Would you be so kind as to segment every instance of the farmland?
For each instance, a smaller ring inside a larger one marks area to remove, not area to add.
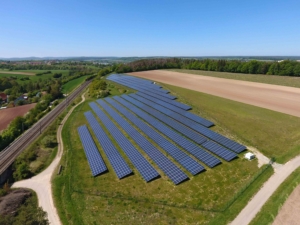
[[[300,77],[284,76],[271,75],[253,74],[244,74],[236,73],[222,72],[208,71],[198,70],[176,69],[169,69],[168,71],[198,75],[213,77],[223,78],[237,80],[254,82],[261,83],[278,85],[291,87],[295,87],[300,88]]]
[[[79,125],[88,124],[82,114],[86,111],[91,110],[88,103],[95,100],[90,98],[77,108],[66,123],[63,132],[63,139],[65,147],[65,154],[62,160],[62,164],[65,168],[62,174],[54,179],[54,195],[59,214],[64,224],[92,224],[99,220],[99,212],[101,212],[101,220],[103,224],[117,223],[122,224],[173,224],[177,223],[206,224],[210,222],[214,223],[215,218],[221,218],[224,224],[234,217],[260,186],[273,172],[270,167],[259,176],[261,170],[257,166],[257,160],[249,161],[242,159],[242,155],[237,159],[229,163],[223,162],[222,165],[193,177],[187,182],[174,186],[165,176],[146,184],[135,170],[133,175],[118,181],[104,154],[104,160],[108,167],[109,172],[95,178],[91,177],[89,168],[76,130]],[[203,111],[203,101],[192,102],[193,112],[206,117],[214,107],[223,106],[233,101],[218,98]],[[173,91],[172,86],[166,86],[173,94],[177,94],[179,100],[188,103],[185,95],[191,91],[184,89],[186,92]],[[215,129],[232,138],[239,136],[217,123]],[[236,124],[240,121],[230,117],[228,111],[225,116],[216,114],[214,116],[215,121],[226,119]],[[250,185],[241,197],[236,200],[231,207],[232,199],[245,187],[245,183]],[[205,94],[202,99],[208,101],[211,96]],[[245,114],[239,108],[236,114]],[[258,178],[249,184],[253,177]],[[256,106],[251,111],[257,111]],[[131,164],[128,160],[129,165],[133,168]],[[78,215],[78,211],[83,212]],[[229,110],[225,107],[224,111]],[[129,136],[123,132],[125,136]]]
[[[32,104],[30,104],[16,107],[4,109],[0,110],[0,131],[5,129],[9,124],[12,120],[18,116],[22,116],[24,115],[37,104],[34,103]]]
[[[41,73],[49,71],[47,70],[30,70],[18,71],[20,70],[14,71],[6,71],[0,70],[0,78],[3,77],[9,77],[15,79],[17,82],[22,83],[30,81],[40,81],[53,78],[53,74],[56,73],[62,73],[62,76],[66,76],[69,74],[69,70],[50,70],[52,72],[48,74],[44,74],[40,76],[35,75],[38,73]],[[29,80],[21,80],[21,78],[25,78]],[[26,75],[23,74],[28,74]]]
[[[68,82],[62,86],[62,92],[65,93],[69,93],[73,90],[83,82],[84,82],[87,77],[88,76],[84,76],[77,78]]]

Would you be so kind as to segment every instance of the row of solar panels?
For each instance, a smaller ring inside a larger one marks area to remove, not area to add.
[[[119,103],[109,98],[104,99],[108,102],[119,112],[123,114],[126,118],[147,134],[154,141],[181,165],[194,175],[195,175],[205,170],[204,167],[184,152],[179,149],[174,145],[120,104],[128,105],[125,100],[118,97],[114,97]],[[96,101],[102,106],[131,137],[160,168],[176,185],[181,182],[189,178],[182,171],[158,150],[132,126],[107,104],[102,100]],[[90,103],[90,105],[99,118],[134,165],[147,182],[152,180],[159,176],[157,172],[149,163],[119,130],[100,108],[94,103]],[[85,115],[97,138],[100,144],[107,156],[115,172],[120,179],[132,173],[125,161],[105,133],[91,112],[86,112]],[[211,155],[191,142],[161,123],[159,131],[165,134],[171,132],[171,136],[166,135],[176,143],[185,148],[190,153],[210,167],[213,167],[221,162],[220,160]],[[223,148],[212,142],[206,142],[206,149],[217,149]],[[211,151],[223,158],[225,158],[216,151]],[[92,172],[93,170],[91,164],[92,160],[88,158]],[[231,157],[228,161],[236,157],[233,152]],[[129,104],[130,109],[138,109]],[[92,143],[91,136],[88,141]]]
[[[136,94],[132,94],[123,97],[127,100],[148,112],[151,111],[152,116],[160,116],[160,118],[163,118],[162,121],[166,120],[170,122],[167,124],[173,127],[176,126],[175,130],[176,129],[180,132],[186,135],[190,135],[186,133],[186,127],[216,142],[237,153],[239,153],[247,149],[246,147],[217,133],[200,124],[193,121],[177,113],[174,113],[170,110],[162,106],[158,106],[158,105],[150,101],[145,98],[141,97]],[[182,123],[181,124],[185,126],[179,126],[178,123]],[[179,122],[174,124],[173,125],[174,121]],[[193,140],[200,144],[197,140]],[[172,118],[171,122],[169,118]]]
[[[119,78],[122,77],[128,77],[130,76],[122,75],[110,75],[107,79],[123,85],[137,90],[143,93],[153,97],[161,100],[170,104],[178,107],[184,110],[188,110],[192,108],[191,107],[182,103],[181,103],[165,97],[164,95],[160,95],[156,93],[153,93],[151,86],[154,84],[149,84],[148,87],[149,87],[148,90],[141,89],[138,85],[132,85],[132,83],[130,82],[123,81],[123,78]],[[142,80],[142,79],[132,77],[133,79],[137,79]]]
[[[214,132],[208,129],[211,122],[197,116],[155,97],[146,95],[143,93],[139,92],[128,96],[124,95],[120,97],[106,98],[105,100],[132,123],[145,133],[148,137],[157,143],[165,152],[176,160],[179,164],[190,172],[195,175],[205,170],[204,167],[161,135],[160,132],[187,151],[189,153],[211,168],[222,162],[217,158],[201,148],[192,141],[200,144],[206,149],[227,161],[234,159],[238,156],[221,145],[223,145],[238,153],[246,149],[245,147]],[[103,100],[97,100],[98,104],[110,115],[111,115],[118,124],[158,166],[176,185],[189,178],[188,176],[154,146],[142,135]],[[95,103],[90,103],[90,105],[101,121],[142,176],[147,182],[159,176],[159,174],[104,113]],[[97,138],[119,179],[120,179],[132,173],[130,168],[105,133],[91,112],[87,112],[85,115]],[[80,127],[78,131],[86,153],[93,175],[105,172],[107,169],[88,131],[87,127],[84,128]],[[140,86],[154,86],[151,82],[141,79]],[[135,82],[136,78],[132,78],[126,79]],[[161,87],[155,86],[156,90]],[[206,139],[210,137],[213,141]],[[88,145],[86,142],[93,143]]]

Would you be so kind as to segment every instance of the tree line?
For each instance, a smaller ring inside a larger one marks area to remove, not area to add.
[[[160,58],[156,59],[148,59],[140,60],[120,65],[116,70],[116,72],[121,73],[149,70],[160,69],[169,69],[171,68],[197,70],[213,71],[238,73],[253,74],[279,75],[284,76],[300,76],[300,62],[289,60],[285,60],[280,62],[276,61],[269,62],[267,61],[262,61],[252,60],[248,61],[230,60],[216,60],[208,59],[200,60],[192,59],[170,58]]]

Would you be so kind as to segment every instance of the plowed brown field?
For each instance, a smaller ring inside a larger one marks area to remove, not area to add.
[[[180,87],[205,93],[249,104],[299,117],[300,117],[300,89],[298,88],[288,87],[275,85],[227,79],[182,73],[160,70],[129,73],[131,75]]]
[[[5,129],[9,124],[12,120],[18,116],[22,116],[24,115],[31,109],[36,105],[36,103],[32,103],[34,104],[30,104],[16,107],[13,108],[3,109],[0,110],[0,131]]]

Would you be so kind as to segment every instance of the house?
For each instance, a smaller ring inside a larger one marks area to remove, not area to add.
[[[19,101],[23,100],[24,101],[28,100],[28,96],[27,96],[23,94],[22,96],[21,94],[20,98],[19,96],[14,102],[15,107]],[[25,104],[26,104],[26,103],[25,102]]]
[[[7,100],[8,96],[4,93],[0,93],[0,101],[1,99],[0,103],[2,101],[7,102]]]

